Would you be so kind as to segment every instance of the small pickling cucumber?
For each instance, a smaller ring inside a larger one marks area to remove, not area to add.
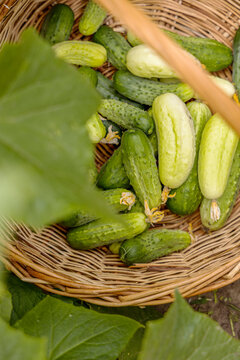
[[[151,106],[155,98],[160,95],[166,93],[173,93],[180,97],[184,102],[189,101],[194,96],[194,92],[188,85],[183,83],[167,84],[160,81],[156,81],[148,79],[141,78],[132,74],[128,71],[117,71],[114,75],[113,81],[115,89],[121,94],[130,99],[138,102],[142,104],[149,105]]]
[[[140,77],[147,78],[165,78],[178,77],[174,71],[155,51],[146,45],[142,44],[134,47],[128,51],[126,58],[126,65],[128,70],[133,74]]]
[[[231,64],[233,60],[232,51],[229,47],[213,39],[206,38],[192,37],[185,36],[177,34],[171,31],[163,30],[165,33],[173,39],[187,51],[197,58],[206,68],[208,71],[213,72],[221,70],[227,67]],[[142,42],[133,34],[132,33],[128,34],[128,40],[132,46],[140,45]],[[236,33],[236,42],[239,41],[238,36],[240,35]]]
[[[86,123],[86,125],[90,139],[92,142],[92,143],[96,144],[100,142],[100,140],[104,138],[106,134],[106,130],[98,114],[96,112]]]
[[[158,208],[161,204],[161,187],[155,158],[151,144],[148,138],[143,131],[137,129],[135,130],[129,130],[124,133],[122,139],[122,143],[121,145],[123,162],[127,175],[134,190],[141,204],[145,206],[147,204],[150,210],[154,208]]]
[[[142,130],[147,134],[151,134],[154,128],[154,124],[152,119],[147,112],[143,110],[131,105],[118,100],[110,99],[103,99],[100,104],[98,111],[102,116],[114,122],[120,126],[126,129],[131,129],[138,128]]]
[[[141,213],[132,213],[126,214],[119,215],[119,223],[100,219],[83,226],[75,228],[71,230],[67,234],[67,241],[70,245],[72,247],[76,249],[85,250],[92,249],[100,246],[107,245],[134,237],[146,230],[148,226],[145,215]]]
[[[109,245],[109,249],[113,254],[117,255],[119,254],[119,250],[122,243],[123,242],[117,242],[113,243]]]
[[[200,189],[204,197],[208,199],[215,200],[222,196],[225,190],[227,183],[233,159],[238,143],[238,136],[234,130],[227,124],[219,114],[215,114],[207,123],[204,129],[202,136],[199,153],[198,173]]]
[[[112,65],[118,69],[126,69],[126,56],[131,47],[125,38],[120,34],[116,32],[112,29],[106,25],[102,25],[99,29],[94,35],[93,37],[93,41],[100,44],[104,46],[107,51],[107,56],[108,60]]]
[[[130,184],[129,180],[128,178],[123,164],[121,147],[119,147],[119,148],[115,150],[113,154],[108,160],[102,167],[99,172],[97,182],[97,186],[104,189],[125,188],[129,188]]]
[[[145,107],[143,105],[136,102],[132,101],[127,98],[123,96],[114,89],[114,85],[112,80],[109,79],[99,72],[97,72],[98,79],[97,90],[104,99],[113,99],[128,103],[136,107],[143,108]]]
[[[87,36],[91,35],[97,31],[104,21],[105,18],[107,14],[105,10],[94,1],[93,0],[89,0],[89,1],[79,22],[79,29],[80,33],[86,36]]]
[[[69,63],[73,64],[78,65],[93,67],[97,67],[102,66],[107,59],[107,55],[106,51],[104,47],[98,44],[92,42],[86,41],[70,40],[72,41],[66,41],[58,43],[53,46],[56,56],[64,60]]]
[[[195,131],[196,154],[194,162],[193,167],[186,181],[178,188],[171,191],[170,196],[172,195],[174,197],[169,197],[167,201],[167,207],[174,213],[180,215],[187,215],[191,214],[198,209],[201,203],[203,197],[199,186],[198,179],[198,155],[199,149],[202,133],[207,121],[211,118],[212,115],[210,110],[207,105],[196,101],[194,101],[187,104],[187,107],[193,120]]]
[[[233,54],[234,58],[233,65],[233,81],[235,85],[236,89],[237,97],[238,95],[238,99],[240,102],[240,28],[239,28],[236,33],[234,38],[233,47]]]
[[[131,213],[140,212],[145,213],[145,211],[144,207],[138,199],[137,198],[133,206],[129,211]]]
[[[55,4],[51,9],[45,18],[40,32],[40,35],[48,41],[52,45],[69,39],[70,34],[73,26],[74,20],[74,14],[71,8],[64,4]]]
[[[223,227],[228,219],[230,215],[240,189],[240,142],[239,142],[233,161],[227,185],[225,191],[221,197],[214,201],[204,198],[201,205],[200,210],[200,214],[202,223],[204,227],[212,231],[217,230]]]
[[[177,188],[185,182],[192,169],[195,157],[195,135],[193,121],[189,112],[185,104],[176,95],[168,93],[161,95],[154,100],[152,109],[155,123],[158,140],[159,175],[162,184],[171,189],[173,188]]]
[[[172,230],[155,228],[149,231],[146,231],[134,238],[125,241],[121,244],[119,252],[120,257],[122,261],[128,265],[131,265],[135,263],[147,263],[152,261],[163,256],[169,255],[174,252],[182,250],[188,247],[191,243],[191,238],[189,233],[183,231],[177,230]]]
[[[210,76],[211,80],[228,96],[231,97],[233,97],[235,93],[235,88],[233,84],[229,81],[225,79],[223,79],[219,77],[214,76]],[[200,98],[198,94],[194,94],[194,98],[198,99]]]
[[[122,212],[127,210],[131,210],[132,207],[135,203],[135,195],[128,190],[121,188],[117,188],[119,189],[114,189],[102,191],[102,195],[108,204],[112,206],[113,209],[117,212]],[[88,223],[98,219],[94,216],[90,215],[83,211],[79,211],[74,213],[65,219],[61,223],[62,225],[68,228],[80,226]]]
[[[93,69],[89,67],[85,66],[83,66],[79,68],[78,71],[84,79],[88,81],[94,87],[96,87],[98,82],[97,72]]]

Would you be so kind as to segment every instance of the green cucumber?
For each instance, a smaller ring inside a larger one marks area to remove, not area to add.
[[[238,143],[238,136],[234,130],[224,121],[220,115],[216,114],[206,123],[202,136],[199,153],[198,171],[199,183],[201,191],[204,197],[208,199],[215,200],[222,196],[225,190],[227,183],[233,159]]]
[[[148,231],[146,231],[134,238],[125,241],[121,244],[119,252],[120,257],[122,261],[128,265],[131,265],[135,263],[147,263],[152,261],[163,256],[169,255],[174,252],[182,250],[188,247],[191,243],[191,238],[189,233],[183,231],[177,230],[159,229],[158,228]]]
[[[124,37],[109,27],[105,25],[104,25],[99,28],[99,29],[94,35],[93,37],[93,41],[100,44],[104,46],[107,51],[107,54],[108,60],[112,65],[118,69],[126,69],[126,56],[131,47]]]
[[[80,33],[86,36],[87,36],[91,35],[97,31],[104,21],[105,17],[106,17],[107,13],[103,8],[93,1],[89,0],[89,1],[79,22],[79,29]]]
[[[123,164],[121,147],[119,147],[119,148],[115,150],[113,154],[108,160],[102,167],[99,172],[97,182],[97,186],[104,189],[112,189],[121,187],[125,188],[129,188],[130,184],[129,180],[128,178]]]
[[[107,54],[105,48],[98,44],[87,41],[70,40],[72,41],[65,41],[58,43],[53,46],[56,56],[72,64],[93,67],[98,67],[103,65],[107,58]]]
[[[143,110],[144,106],[143,105],[136,102],[132,101],[118,93],[114,88],[114,86],[113,81],[107,78],[99,72],[97,72],[98,80],[97,90],[104,99],[113,99],[125,102],[136,107],[142,108]]]
[[[141,78],[133,75],[127,71],[117,71],[114,75],[114,86],[117,91],[121,94],[127,97],[132,100],[136,101],[142,104],[149,105],[151,106],[155,98],[160,95],[166,93],[174,93],[178,96],[185,102],[191,99],[194,95],[194,91],[186,84],[182,83],[172,84],[168,84],[157,81]]]
[[[130,213],[134,213],[139,212],[145,213],[145,211],[144,207],[138,199],[137,198],[134,204],[130,210],[129,211]]]
[[[78,71],[84,79],[88,81],[93,87],[96,87],[98,82],[97,72],[93,69],[89,67],[85,66],[83,66],[79,68]]]
[[[117,188],[119,189],[108,190],[102,191],[102,195],[108,204],[112,206],[113,209],[117,212],[122,212],[128,210],[128,208],[133,206],[135,202],[135,195],[131,192],[128,190],[121,188]],[[83,211],[79,211],[74,213],[67,218],[62,221],[61,224],[67,228],[76,227],[86,224],[93,221],[97,219],[95,216],[90,215]],[[128,206],[127,201],[129,201],[129,205]],[[128,197],[126,197],[126,194],[128,194]]]
[[[173,195],[173,197],[169,197],[167,201],[167,207],[174,213],[180,215],[187,215],[191,214],[197,210],[201,203],[203,197],[199,186],[198,179],[198,155],[202,133],[207,121],[211,118],[211,112],[207,105],[196,101],[194,101],[187,104],[187,107],[192,117],[195,130],[196,154],[193,167],[186,181],[178,188],[171,191],[170,195]]]
[[[105,127],[102,122],[98,114],[96,112],[86,123],[86,125],[90,139],[92,142],[92,143],[96,144],[100,142],[105,136],[106,135],[106,131]]]
[[[237,97],[238,95],[238,99],[240,102],[240,28],[239,28],[236,33],[234,38],[233,47],[233,54],[234,58],[233,65],[233,81],[235,85],[236,89]]]
[[[113,243],[109,245],[109,249],[113,254],[117,255],[119,254],[119,250],[122,243],[123,242],[115,242],[117,243]]]
[[[127,54],[126,59],[126,65],[128,70],[133,74],[140,77],[147,78],[166,78],[177,77],[177,76],[174,70],[151,48],[144,44],[141,44],[130,49]]]
[[[212,231],[217,230],[223,227],[228,219],[230,215],[240,189],[240,142],[239,142],[233,161],[228,181],[226,188],[222,196],[213,204],[211,200],[204,198],[201,205],[200,210],[200,214],[202,223],[204,227]],[[218,206],[218,212],[219,216],[215,219],[213,211],[213,206]]]
[[[165,33],[173,39],[187,51],[197,58],[203,65],[205,65],[207,70],[211,72],[222,70],[227,67],[231,64],[233,60],[232,51],[229,47],[213,39],[206,38],[192,37],[185,36],[177,34],[171,31],[163,30]],[[130,33],[128,36],[128,40],[132,46],[140,45],[142,43],[134,34]],[[239,33],[237,33],[235,39],[237,46],[239,46]]]
[[[189,112],[185,104],[176,95],[168,93],[161,95],[154,100],[152,109],[155,123],[158,140],[159,175],[162,183],[167,187],[171,189],[180,187],[185,182],[191,171],[193,166],[195,155],[195,137],[193,121]]]
[[[156,131],[154,130],[152,134],[149,137],[150,142],[152,146],[155,158],[156,156],[157,158],[158,152],[158,141]]]
[[[48,41],[52,45],[69,39],[70,34],[73,26],[74,20],[74,14],[71,8],[64,4],[55,4],[51,9],[45,18],[40,32],[40,35]]]
[[[119,223],[117,222],[113,223],[112,221],[101,220],[97,220],[86,225],[72,229],[67,234],[67,241],[70,245],[72,247],[76,249],[85,250],[92,249],[100,246],[107,245],[124,240],[129,239],[141,233],[146,230],[148,226],[146,222],[146,218],[144,214],[140,213],[131,213],[129,214],[125,214],[119,215]]]
[[[141,204],[145,206],[145,201],[151,211],[152,208],[158,208],[161,204],[161,187],[156,162],[151,144],[147,136],[140,129],[126,131],[123,135],[121,147],[122,149],[122,154],[123,162],[127,175],[134,190]]]
[[[131,129],[138,128],[142,130],[147,134],[151,134],[154,128],[154,124],[152,119],[149,114],[145,111],[129,104],[117,100],[111,99],[103,99],[100,104],[98,111],[102,116],[112,121],[126,129]]]

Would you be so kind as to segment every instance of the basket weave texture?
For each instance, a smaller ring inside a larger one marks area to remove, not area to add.
[[[146,305],[156,305],[173,301],[173,292],[177,287],[185,298],[222,287],[240,278],[240,196],[224,229],[211,233],[205,233],[202,227],[198,211],[191,216],[180,217],[167,212],[162,226],[173,229],[189,230],[189,224],[193,230],[194,239],[190,247],[181,252],[164,257],[149,264],[137,264],[129,268],[124,265],[116,255],[112,255],[104,248],[87,251],[72,250],[65,241],[66,230],[57,225],[51,226],[42,230],[31,230],[25,226],[6,221],[6,228],[10,242],[2,244],[6,252],[1,257],[7,268],[23,280],[34,283],[46,291],[66,296],[79,298],[96,304],[109,306]],[[240,0],[217,0],[213,2],[208,0],[149,0],[143,1],[133,0],[132,2],[143,9],[155,21],[163,28],[174,30],[180,34],[214,38],[232,47],[233,36],[240,24]],[[8,41],[12,42],[17,40],[22,30],[30,26],[39,29],[45,15],[56,1],[8,0],[0,5],[0,45]],[[78,29],[78,22],[87,1],[66,0],[65,3],[71,6],[75,14],[75,23],[71,37],[75,39],[81,39]],[[98,145],[96,152],[96,162],[98,169],[109,158],[114,150],[114,146]],[[105,22],[119,32],[126,32],[121,24],[108,15]],[[101,69],[104,75],[111,77],[115,70],[107,63]],[[231,79],[231,67],[217,74],[221,77]]]

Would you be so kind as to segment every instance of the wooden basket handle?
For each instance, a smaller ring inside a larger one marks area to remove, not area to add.
[[[127,0],[96,0],[103,6],[113,15],[117,18],[142,41],[147,44],[152,48],[178,73],[182,80],[190,85],[201,98],[207,102],[213,111],[220,113],[225,120],[232,126],[240,136],[240,107],[220,89],[213,82],[208,76],[208,72],[202,68],[199,64],[195,62],[191,56],[157,27],[143,12],[138,9]]]

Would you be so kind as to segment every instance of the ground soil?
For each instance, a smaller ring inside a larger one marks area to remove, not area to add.
[[[223,329],[234,337],[240,339],[240,279],[234,283],[216,291],[207,293],[187,299],[190,305],[196,310],[202,313],[205,313],[213,319],[218,322]],[[159,307],[162,312],[164,312],[168,309],[169,305],[166,305]]]

